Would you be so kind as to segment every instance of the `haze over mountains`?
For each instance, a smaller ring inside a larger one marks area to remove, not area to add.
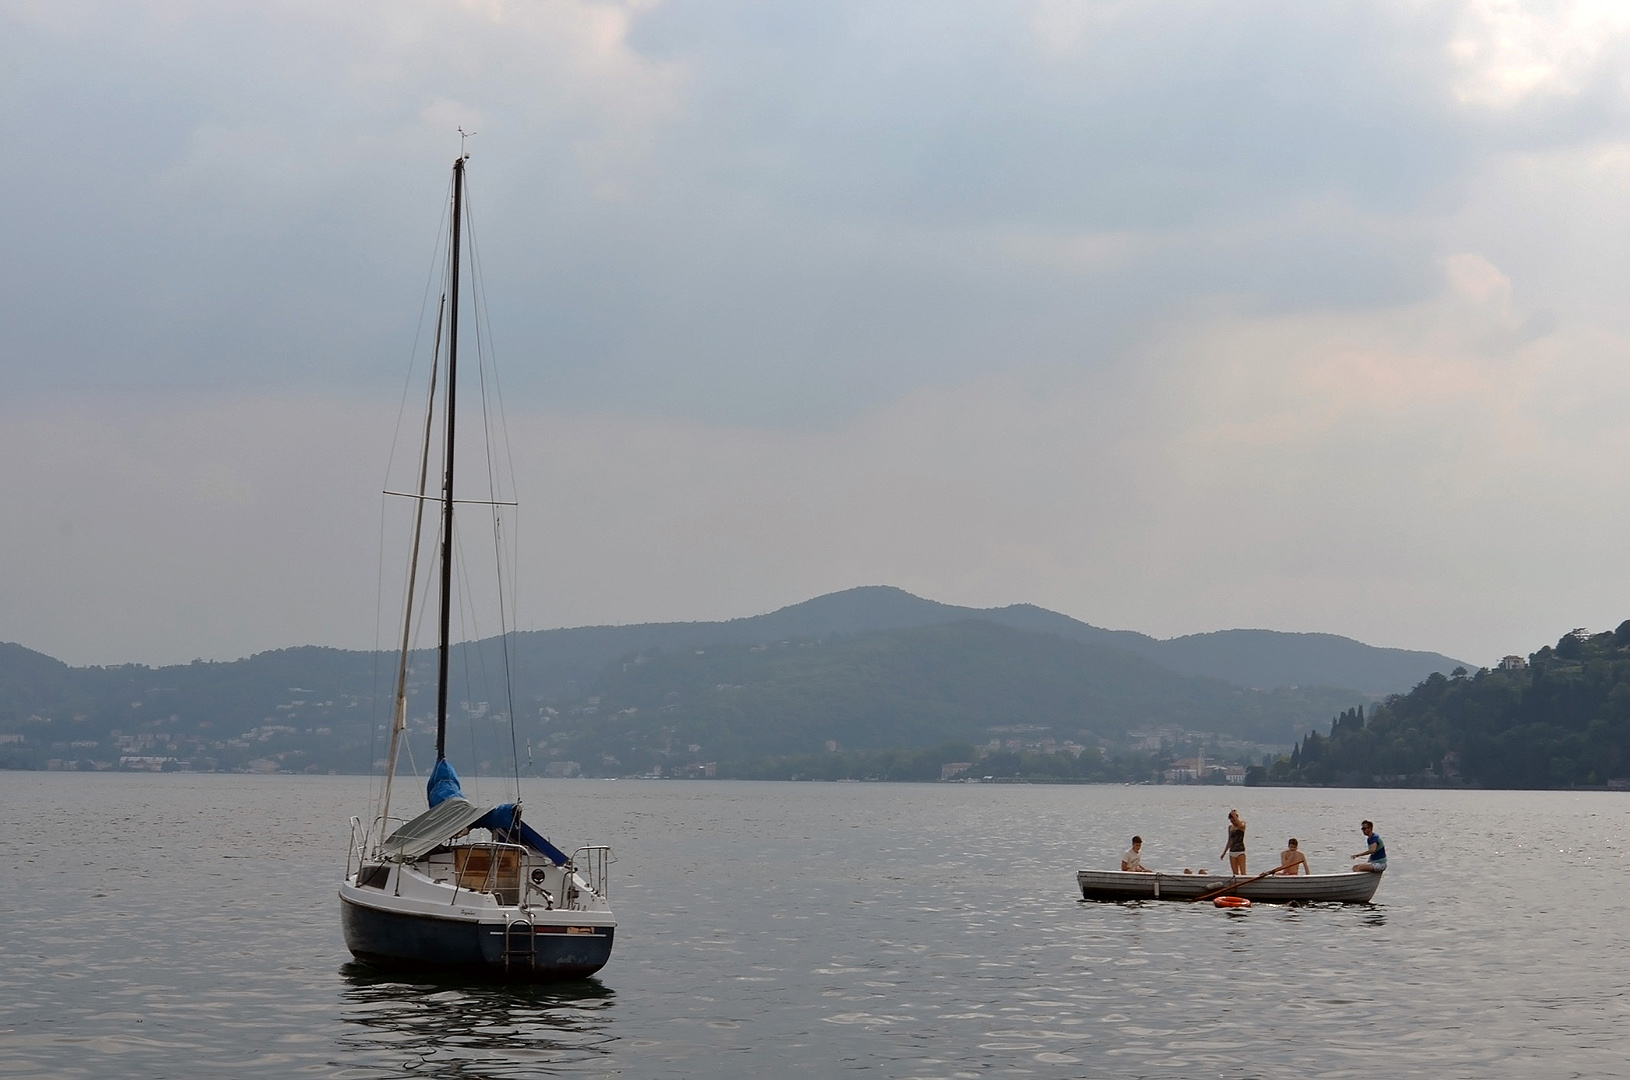
[[[1133,728],[1176,726],[1266,744],[1283,744],[1364,698],[1408,689],[1433,672],[1450,672],[1459,662],[1437,654],[1378,648],[1332,635],[1233,630],[1161,641],[1138,633],[1101,629],[1029,604],[984,610],[941,604],[889,587],[866,587],[825,596],[763,615],[720,622],[576,628],[511,634],[508,691],[500,639],[463,645],[454,654],[452,746],[473,763],[508,761],[510,737],[503,702],[514,693],[517,742],[536,749],[535,765],[570,759],[584,771],[615,775],[648,768],[815,752],[825,748],[918,748],[952,742],[981,745],[1017,729],[1083,745],[1118,745]],[[394,665],[387,654],[308,647],[279,650],[228,663],[72,668],[21,646],[0,646],[0,766],[39,767],[137,766],[361,771],[374,762]],[[421,757],[433,704],[434,653],[414,654],[409,708]]]

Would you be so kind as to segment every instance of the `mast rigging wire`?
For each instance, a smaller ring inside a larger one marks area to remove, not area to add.
[[[519,770],[519,748],[516,734],[510,633],[519,626],[515,607],[518,589],[517,567],[511,566],[509,601],[511,608],[506,615],[502,515],[497,506],[502,494],[501,475],[493,456],[495,409],[497,433],[503,442],[505,460],[509,467],[511,490],[515,488],[512,445],[510,441],[497,372],[490,318],[490,307],[486,302],[483,267],[473,216],[473,200],[466,188],[465,213],[469,241],[472,294],[484,431],[489,494],[493,500],[492,517],[495,568],[500,621],[499,634],[504,682],[504,698],[510,735],[512,771],[516,802],[520,799]],[[490,368],[492,388],[490,396],[487,383]],[[518,544],[512,551],[512,559],[518,559]]]

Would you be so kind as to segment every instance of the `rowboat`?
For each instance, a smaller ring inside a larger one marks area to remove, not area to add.
[[[1113,871],[1079,870],[1076,877],[1084,900],[1106,901],[1157,900],[1187,901],[1240,882],[1239,888],[1226,891],[1260,903],[1370,903],[1385,873],[1359,872],[1289,876],[1275,874],[1256,881],[1249,877]]]

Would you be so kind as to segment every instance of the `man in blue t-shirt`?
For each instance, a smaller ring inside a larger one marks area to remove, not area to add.
[[[1352,869],[1356,872],[1384,872],[1387,866],[1387,853],[1381,836],[1375,832],[1371,821],[1366,820],[1361,823],[1361,829],[1369,844],[1364,852],[1357,853],[1351,858],[1362,858],[1368,856],[1368,862],[1355,864]]]

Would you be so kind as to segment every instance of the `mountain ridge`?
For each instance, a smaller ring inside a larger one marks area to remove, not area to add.
[[[1389,689],[1455,664],[1445,656],[1378,649],[1332,635],[1299,636],[1249,630],[1160,641],[1134,632],[1104,630],[1030,604],[982,610],[942,604],[890,587],[866,587],[735,620],[523,632],[456,645],[450,670],[450,743],[482,770],[525,742],[593,770],[666,767],[693,753],[716,753],[721,760],[818,752],[829,742],[860,748],[922,748],[924,741],[989,744],[991,732],[1048,730],[1086,745],[1131,746],[1153,731],[1212,731],[1260,744],[1282,745],[1310,724]],[[74,668],[20,645],[0,645],[0,767],[180,767],[282,771],[366,771],[384,749],[379,740],[394,684],[395,658],[387,654],[302,645],[228,662]],[[410,657],[409,709],[415,741],[434,728],[434,650]],[[669,681],[661,687],[639,686],[660,671]],[[1359,676],[1360,690],[1339,685],[1348,674]]]
[[[872,585],[826,594],[763,614],[726,620],[583,627],[517,632],[517,660],[565,674],[565,668],[597,670],[622,656],[656,649],[701,646],[720,643],[755,644],[782,639],[910,628],[973,619],[1118,648],[1185,675],[1219,678],[1247,688],[1272,689],[1291,686],[1324,686],[1355,690],[1371,698],[1405,692],[1434,672],[1477,667],[1438,653],[1374,646],[1338,635],[1235,628],[1161,640],[1136,631],[1104,629],[1030,603],[983,609],[939,603],[891,586]]]
[[[1218,678],[1252,690],[1317,685],[1352,690],[1373,698],[1408,691],[1431,674],[1478,666],[1437,653],[1376,646],[1339,635],[1236,628],[1159,639],[1136,631],[1101,628],[1028,602],[987,609],[945,604],[890,586],[872,585],[825,594],[766,613],[725,620],[596,625],[511,632],[514,665],[530,683],[529,692],[548,695],[591,680],[610,662],[642,652],[726,643],[753,644],[792,638],[813,638],[977,620],[1117,648],[1185,675]],[[187,665],[87,665],[76,668],[20,644],[0,642],[0,690],[26,673],[31,682],[58,682],[72,672],[133,667],[158,671]],[[210,661],[216,666],[307,650],[370,657],[372,652],[313,645],[298,645],[259,652],[235,661]],[[497,647],[498,637],[458,645],[484,654]],[[415,660],[431,652],[420,648]]]

